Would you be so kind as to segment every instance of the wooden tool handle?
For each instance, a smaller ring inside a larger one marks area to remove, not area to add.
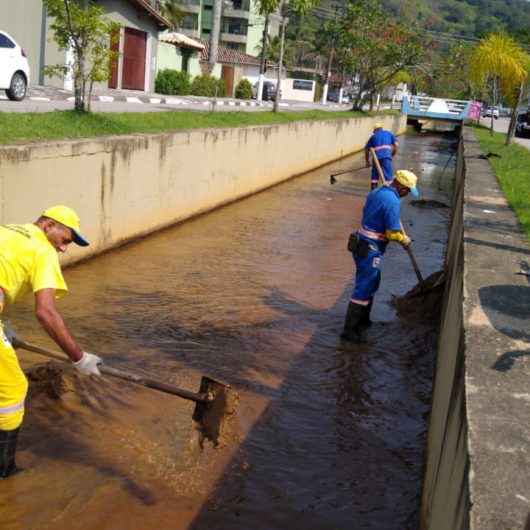
[[[404,247],[410,259],[418,280],[420,284],[423,283],[424,280],[418,266],[414,255],[410,246],[408,246]]]
[[[376,166],[381,184],[386,186],[387,184],[384,178],[384,174],[378,159],[374,148],[369,148],[369,150],[372,156],[372,163]]]
[[[154,389],[186,399],[196,402],[205,403],[212,400],[208,394],[200,393],[194,393],[177,387],[173,385],[126,371],[110,367],[102,363],[98,368],[102,374],[108,375],[119,379],[128,381],[146,387]],[[69,363],[69,359],[59,352],[55,352],[26,342],[15,337],[12,341],[13,347],[20,348],[40,354],[49,358]]]

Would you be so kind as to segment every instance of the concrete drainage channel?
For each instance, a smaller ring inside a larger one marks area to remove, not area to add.
[[[420,530],[524,530],[530,509],[528,410],[530,287],[525,277],[516,274],[520,261],[529,259],[530,251],[487,163],[477,158],[479,151],[471,131],[465,129],[457,157],[456,181],[445,261],[446,282],[444,291],[420,514]],[[96,220],[90,236],[98,253],[144,233],[147,224],[153,230],[275,184],[315,166],[322,165],[361,145],[371,126],[370,120],[352,120],[348,123],[304,124],[243,130],[186,132],[174,135],[66,142],[52,145],[6,147],[0,151],[3,181],[2,222],[22,221],[38,213],[40,204],[27,202],[23,212],[11,197],[28,196],[20,186],[36,187],[43,178],[55,179],[56,189],[71,190],[67,200],[80,209],[83,218]],[[283,301],[289,311],[302,310],[297,327],[314,318],[320,299],[306,306],[275,291],[270,294],[269,307],[277,311]],[[327,357],[317,349],[338,331],[328,327],[333,314],[325,315],[326,321],[308,354],[317,364]],[[273,165],[285,155],[287,170],[278,163],[266,174],[266,166],[256,168],[256,160],[238,158],[240,152],[268,149],[269,155],[261,157]],[[257,333],[254,345],[261,344],[268,328],[257,325],[259,310],[252,309],[248,329]],[[214,154],[220,170],[212,177],[206,163],[197,167],[206,149]],[[447,204],[433,200],[414,204],[419,212],[443,211]],[[332,188],[336,200],[352,197],[352,189],[339,190],[340,182]],[[250,485],[246,494],[234,494],[231,502],[239,507],[255,489]],[[387,126],[402,131],[404,122],[387,116]],[[312,512],[303,516],[307,527],[320,525]],[[185,337],[192,345],[208,339],[208,335],[191,335]],[[242,458],[237,473],[252,473],[252,466]],[[239,163],[241,179],[228,172],[236,159]],[[174,321],[168,328],[186,332],[185,322]],[[320,158],[304,159],[296,146],[311,154],[321,153]],[[238,333],[225,335],[236,352]],[[205,517],[224,509],[222,505],[205,509]],[[138,189],[149,192],[150,200],[142,204]],[[271,510],[272,528],[278,528],[278,514]],[[147,415],[160,404],[147,401]],[[272,491],[274,503],[288,496]],[[71,169],[73,163],[90,167],[78,172]],[[330,519],[339,512],[336,507],[328,508]],[[264,183],[262,175],[274,173],[274,178]],[[353,354],[351,363],[361,363],[361,356]],[[197,277],[197,271],[189,271],[188,282]],[[349,500],[354,483],[343,493]],[[124,301],[121,291],[116,293],[118,305]],[[85,477],[90,465],[76,472]],[[220,221],[207,234],[224,227]],[[194,174],[193,190],[188,179],[183,177]],[[314,380],[308,379],[307,389],[314,389]],[[227,144],[233,146],[234,152],[225,153]],[[132,180],[132,166],[140,180]],[[106,259],[120,260],[120,252]],[[324,243],[335,241],[336,231]],[[322,474],[322,484],[328,484],[328,476]],[[282,329],[282,340],[287,340],[288,332]],[[269,389],[269,385],[261,382],[259,389]],[[106,489],[99,502],[109,498]],[[330,403],[337,399],[331,388]],[[314,195],[305,193],[304,198],[309,201]],[[369,362],[382,362],[375,355]],[[162,510],[154,503],[149,510]],[[282,473],[291,463],[273,473]],[[277,392],[271,382],[269,393]],[[87,257],[78,253],[73,260]],[[233,232],[225,241],[233,242]],[[269,465],[267,454],[262,465]],[[340,389],[347,393],[352,385]],[[84,189],[82,197],[75,189]],[[299,213],[307,219],[307,210]],[[316,410],[315,419],[323,416]]]
[[[530,336],[528,329],[530,314],[530,288],[527,278],[517,273],[530,256],[529,246],[499,187],[488,161],[479,158],[480,149],[471,129],[465,128],[458,152],[453,210],[445,267],[447,276],[437,356],[421,513],[421,530],[527,530],[530,526],[530,457],[528,451],[530,436],[528,417],[528,383],[530,372]]]

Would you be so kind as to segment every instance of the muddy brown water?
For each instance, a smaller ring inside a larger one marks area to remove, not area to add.
[[[30,400],[20,442],[19,463],[26,471],[0,484],[2,530],[125,530],[338,529],[416,530],[436,335],[435,324],[396,320],[391,295],[406,293],[417,281],[404,251],[391,245],[383,261],[383,278],[366,344],[345,346],[338,339],[351,289],[352,261],[345,248],[349,229],[358,223],[368,183],[368,170],[338,177],[331,187],[329,173],[360,164],[358,154],[226,207],[68,269],[65,274],[71,293],[58,304],[83,348],[97,353],[115,366],[148,373],[191,390],[197,390],[203,372],[231,383],[241,395],[236,427],[221,447],[199,449],[191,418],[194,405],[181,399],[108,379],[92,381],[65,370],[61,399],[37,391]],[[397,167],[413,169],[421,176],[422,198],[449,202],[451,169],[439,178],[455,139],[449,137],[408,135],[402,138]],[[411,207],[405,198],[403,220],[413,239],[418,262],[425,276],[441,268],[447,234],[448,210]],[[52,346],[38,329],[30,302],[11,311],[11,319],[25,340]],[[44,360],[37,355],[18,352],[25,368]]]

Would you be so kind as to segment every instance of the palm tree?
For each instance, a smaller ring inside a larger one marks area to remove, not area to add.
[[[517,114],[517,107],[520,101],[524,84],[527,80],[530,67],[530,56],[522,50],[520,46],[509,36],[501,34],[490,34],[489,36],[481,40],[474,50],[471,56],[471,77],[473,82],[479,89],[490,86],[492,95],[492,102],[495,107],[500,99],[501,92],[513,108],[510,124],[505,143],[509,144],[514,133]],[[490,131],[493,135],[493,114],[492,112]]]
[[[268,33],[267,37],[266,48],[266,60],[277,64],[279,63],[281,44],[281,40],[279,36],[271,37]],[[291,41],[286,40],[284,44],[284,55],[283,59],[284,67],[290,67],[294,62],[294,47]],[[262,46],[260,42],[255,48],[257,53],[261,56]]]
[[[165,19],[171,23],[171,29],[174,30],[180,26],[185,15],[180,6],[182,2],[179,0],[161,0],[160,4],[161,6],[161,12]]]

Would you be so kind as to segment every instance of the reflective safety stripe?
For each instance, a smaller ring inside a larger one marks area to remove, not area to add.
[[[359,234],[371,239],[379,240],[383,241],[387,241],[385,234],[378,233],[374,231],[369,230],[361,226],[358,231]]]
[[[24,407],[24,400],[16,404],[7,406],[5,407],[0,407],[0,414],[7,414],[11,413],[16,412],[23,409]]]
[[[369,305],[370,301],[371,300],[361,300],[353,298],[351,300],[352,304],[353,303],[365,306]]]
[[[378,151],[384,149],[392,149],[392,145],[383,144],[385,145],[381,145],[374,148],[375,151]]]

